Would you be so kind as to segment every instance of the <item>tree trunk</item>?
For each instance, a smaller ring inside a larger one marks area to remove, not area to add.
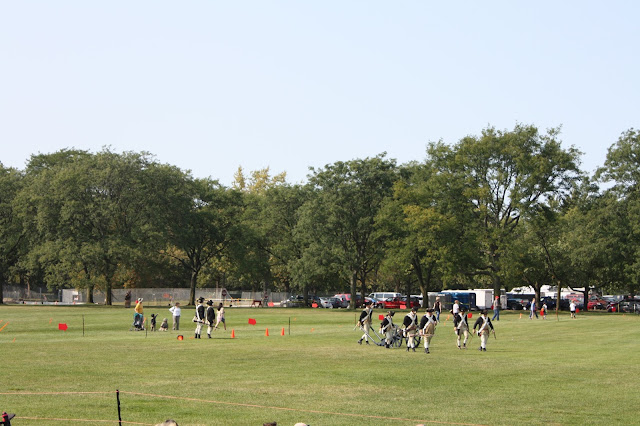
[[[558,313],[559,315],[561,296],[561,283],[559,279],[557,282],[557,289],[556,308],[556,315],[559,320]]]
[[[417,278],[420,290],[423,297],[422,304],[422,308],[428,308],[428,292],[427,285],[424,279],[421,266],[419,260],[414,257],[412,260],[412,265]]]
[[[349,308],[351,309],[355,309],[355,296],[357,288],[357,271],[352,271],[351,277],[350,280],[350,291],[352,295],[351,299],[349,303]]]
[[[4,280],[3,281],[0,277],[0,305],[4,304],[3,298],[3,294]]]
[[[195,293],[197,284],[198,272],[198,271],[193,270],[191,271],[190,284],[190,288],[189,305],[195,305]]]
[[[92,304],[94,303],[93,290],[94,286],[90,284],[87,287],[86,291],[87,303]]]
[[[105,305],[111,306],[112,302],[112,293],[111,295],[112,284],[113,274],[112,274],[108,264],[107,264],[105,272]]]
[[[502,285],[500,278],[495,273],[491,273],[491,277],[494,285],[493,292],[494,295],[501,295],[501,291]]]

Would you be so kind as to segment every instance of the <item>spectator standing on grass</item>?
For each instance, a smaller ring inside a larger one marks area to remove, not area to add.
[[[543,303],[542,307],[541,308],[541,315],[543,320],[546,319],[547,310],[548,308],[546,303]]]
[[[429,348],[430,342],[435,332],[435,327],[438,322],[436,315],[434,315],[434,309],[430,308],[426,308],[426,314],[422,318],[419,325],[420,333],[424,340],[424,345],[425,353],[428,354],[430,353]]]
[[[369,344],[369,334],[372,321],[372,312],[373,312],[370,301],[365,301],[365,307],[361,313],[358,324],[364,333],[362,337],[357,341],[361,346],[363,339],[368,346]]]
[[[176,302],[174,306],[169,309],[169,310],[172,314],[173,318],[173,330],[179,330],[179,325],[181,313],[180,303]]]
[[[489,333],[494,330],[493,326],[490,319],[488,317],[486,310],[482,310],[480,317],[476,321],[473,329],[475,333],[477,327],[478,329],[477,333],[480,338],[481,342],[480,351],[486,351],[486,346],[488,339]]]
[[[434,303],[433,310],[435,312],[436,320],[439,321],[440,314],[442,310],[442,305],[440,301],[440,297],[438,296],[437,295]]]
[[[207,304],[206,313],[206,322],[208,326],[207,330],[208,338],[211,338],[211,332],[212,332],[215,325],[215,310],[212,305],[213,305],[213,300],[209,300],[205,303]]]
[[[222,302],[220,302],[218,308],[217,307],[218,312],[217,317],[217,321],[215,327],[216,330],[221,322],[222,323],[224,327],[225,332],[226,331],[225,310]]]
[[[201,297],[198,300],[198,304],[196,307],[196,314],[194,320],[196,323],[195,336],[196,340],[201,338],[201,330],[204,322],[205,316],[205,309],[203,303],[205,298]]]
[[[532,321],[534,314],[536,318],[537,320],[538,318],[538,316],[536,308],[536,300],[537,299],[533,298],[530,305],[530,318]]]
[[[143,299],[139,297],[136,301],[136,305],[134,309],[134,325],[139,323],[139,329],[144,330],[144,322],[143,307],[142,302],[143,304]]]
[[[494,320],[499,320],[500,302],[499,296],[495,296],[495,299],[493,304],[493,308],[494,314],[492,318],[492,322]]]
[[[461,307],[459,312],[455,315],[453,320],[454,324],[454,329],[457,336],[457,345],[458,349],[461,349],[461,337],[464,336],[464,339],[462,343],[462,349],[466,349],[466,345],[468,340],[469,335],[469,331],[468,320],[466,313],[466,308]]]
[[[136,301],[136,305],[134,309],[135,313],[141,316],[143,315],[143,307],[142,302],[143,304],[143,300],[142,298],[138,298]]]
[[[460,312],[460,308],[459,301],[455,299],[451,312],[454,316]]]
[[[570,317],[575,319],[576,317],[576,305],[575,300],[571,300],[569,307],[570,307]]]

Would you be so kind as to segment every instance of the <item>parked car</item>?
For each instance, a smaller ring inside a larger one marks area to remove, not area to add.
[[[301,295],[292,295],[287,299],[280,304],[281,307],[303,307],[304,305],[304,297]]]
[[[547,306],[547,310],[552,311],[550,310],[555,310],[556,306],[556,299],[546,296],[547,297],[542,297],[539,303],[538,302],[538,307],[540,310],[545,303]]]
[[[587,309],[590,310],[606,310],[608,305],[608,304],[605,300],[599,299],[590,299],[587,304]]]
[[[378,301],[387,300],[385,299],[396,297],[402,297],[402,293],[388,292],[377,292],[369,294],[369,297]]]
[[[340,300],[341,304],[340,303],[340,307],[345,308],[349,307],[350,300],[351,298],[351,294],[337,294],[332,297],[334,297]]]
[[[319,307],[324,308],[333,308],[333,305],[329,297],[320,297],[320,300]]]
[[[620,312],[631,313],[640,313],[640,301],[632,300],[627,300],[620,302],[619,305]]]
[[[321,298],[317,296],[313,295],[309,295],[307,301],[307,306],[312,307],[315,302],[319,307],[321,302],[320,300]]]
[[[406,297],[401,297],[401,301],[404,302],[409,309],[415,307],[421,307],[421,302],[420,298],[412,296],[410,298]]]
[[[520,298],[508,298],[507,301],[507,309],[514,310],[521,310],[525,309],[525,308],[529,302],[528,300]]]
[[[415,299],[408,300],[407,297],[391,297],[393,298],[388,298],[378,302],[376,306],[377,308],[388,309],[401,309],[402,306],[409,309],[413,307],[420,307],[419,302]]]
[[[337,308],[341,307],[341,302],[338,298],[332,297],[321,297],[320,300],[319,306],[323,308],[334,309],[332,308]]]

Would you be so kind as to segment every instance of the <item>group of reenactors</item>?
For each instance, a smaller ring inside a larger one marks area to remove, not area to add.
[[[436,327],[440,322],[434,308],[427,308],[423,316],[418,319],[418,307],[413,307],[410,312],[405,315],[401,326],[394,324],[393,319],[395,311],[388,311],[381,323],[378,333],[374,332],[380,339],[379,345],[390,349],[397,340],[406,339],[406,351],[416,351],[416,347],[420,341],[424,342],[424,352],[429,355],[431,341],[435,333]],[[470,334],[467,310],[456,301],[450,313],[453,314],[453,325],[455,334],[457,338],[457,349],[466,349]],[[487,310],[482,310],[480,316],[474,324],[472,332],[480,337],[480,351],[486,351],[487,343],[490,333],[495,333],[493,325],[487,314]],[[364,333],[357,344],[375,342],[371,335],[373,310],[371,302],[367,302],[356,324]]]

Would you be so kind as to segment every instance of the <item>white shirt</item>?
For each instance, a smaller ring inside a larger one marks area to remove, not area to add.
[[[176,306],[174,306],[169,309],[169,310],[173,315],[174,316],[181,316],[181,308]]]
[[[454,303],[453,306],[453,314],[455,314],[459,313],[460,308],[459,304]]]

